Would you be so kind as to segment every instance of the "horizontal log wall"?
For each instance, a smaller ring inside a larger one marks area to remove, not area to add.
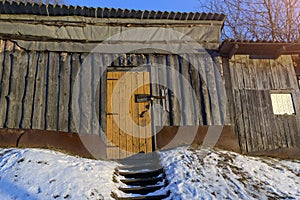
[[[281,56],[277,59],[250,59],[249,56],[236,55],[229,60],[223,58],[224,71],[226,72],[226,88],[228,96],[233,124],[235,124],[241,147],[244,152],[252,152],[266,150],[271,150],[281,148],[289,148],[299,146],[299,119],[300,113],[299,104],[300,106],[299,89],[292,61],[290,56]],[[270,90],[283,90],[290,91],[292,95],[294,103],[296,115],[274,115],[270,95]]]
[[[26,51],[21,49],[15,44],[9,41],[1,41],[0,48],[0,128],[37,129],[70,132],[100,132],[100,130],[93,130],[95,124],[80,124],[77,130],[74,124],[72,91],[76,77],[88,53],[72,53],[40,51]],[[216,58],[207,54],[192,56],[187,56],[187,60],[178,55],[132,54],[113,55],[109,54],[93,54],[91,64],[96,66],[103,70],[103,66],[99,66],[100,60],[107,66],[118,68],[145,65],[150,66],[151,81],[161,81],[167,86],[173,85],[173,91],[167,90],[165,86],[153,84],[151,88],[153,95],[160,96],[162,91],[166,91],[166,99],[154,100],[159,105],[164,106],[166,117],[165,121],[161,112],[153,112],[154,127],[166,125],[170,126],[177,125],[201,125],[220,124],[225,121],[225,107],[226,99],[218,90],[220,86],[216,74],[220,72],[212,67]],[[95,100],[89,109],[78,105],[81,121],[85,118],[99,119],[102,128],[105,132],[106,102],[106,91],[105,80],[103,78],[97,86],[93,85],[91,79],[91,88],[82,88],[82,79],[80,85],[80,90],[88,90],[98,86]],[[166,69],[167,65],[182,75],[173,76]],[[216,89],[209,91],[207,84],[213,85]],[[186,91],[182,85],[187,83],[191,86]],[[83,109],[91,111],[91,116],[87,116]],[[101,74],[92,76],[96,79]],[[75,99],[76,103],[82,99]],[[195,62],[195,66],[190,64]]]

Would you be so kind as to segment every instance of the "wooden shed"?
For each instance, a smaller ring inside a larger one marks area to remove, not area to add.
[[[165,12],[49,5],[14,3],[2,1],[0,7],[0,146],[37,147],[55,147],[85,156],[92,156],[98,158],[123,158],[141,152],[149,153],[155,150],[187,144],[201,145],[206,138],[216,138],[210,144],[218,147],[236,151],[251,152],[297,147],[299,143],[299,90],[291,56],[282,54],[299,53],[299,45],[276,43],[252,43],[233,41],[226,41],[220,46],[220,34],[225,18],[223,14]],[[284,104],[280,98],[293,103],[285,105],[288,114],[277,108]]]
[[[180,130],[186,135],[179,142],[192,132],[205,134],[209,125],[224,125],[226,121],[226,100],[219,69],[221,69],[218,54],[220,35],[225,16],[221,14],[203,13],[187,13],[98,8],[12,3],[1,1],[0,6],[0,35],[1,41],[0,52],[0,124],[5,136],[12,138],[14,132],[17,146],[34,146],[41,141],[45,144],[66,148],[67,144],[59,142],[65,133],[79,133],[85,135],[100,136],[101,142],[97,143],[95,138],[90,140],[95,146],[105,144],[99,151],[108,158],[121,158],[139,152],[151,152],[156,149],[165,147],[178,131],[178,127],[186,127]],[[122,38],[127,32],[133,34],[142,28],[144,36],[139,38]],[[109,38],[104,50],[91,52]],[[77,83],[78,74],[84,71],[89,74],[90,78],[80,78]],[[78,142],[74,135],[68,135],[74,143]],[[133,50],[129,50],[132,43],[140,48]],[[174,52],[174,45],[178,44],[180,50]],[[34,139],[44,134],[50,135],[39,139]],[[225,129],[233,135],[229,125]],[[195,43],[200,46],[194,47],[188,43]],[[116,35],[121,35],[121,38],[111,39]],[[87,104],[88,98],[95,100]],[[80,95],[74,98],[74,91]],[[161,43],[168,48],[160,48]],[[172,39],[174,33],[179,37]],[[99,82],[93,81],[101,76]],[[5,135],[8,130],[13,134]],[[209,89],[208,85],[212,85],[213,89]],[[188,53],[191,49],[195,53]],[[168,127],[161,131],[161,127]]]

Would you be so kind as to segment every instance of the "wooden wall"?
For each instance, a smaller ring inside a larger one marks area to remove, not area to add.
[[[167,115],[167,119],[165,122],[160,113],[155,111],[154,116],[154,126],[160,126],[166,125],[168,126],[191,125],[210,125],[214,124],[221,125],[225,120],[226,97],[219,91],[217,86],[221,84],[217,80],[217,73],[221,73],[213,68],[213,62],[217,61],[214,57],[207,54],[199,55],[184,55],[183,57],[176,55],[156,55],[146,54],[147,64],[150,65],[151,78],[153,82],[161,82],[163,85],[152,84],[152,94],[158,96],[164,95],[162,91],[166,89],[165,84],[169,88],[165,94],[166,98],[167,99],[155,100],[155,102],[161,105]],[[178,72],[178,75],[172,73],[164,66],[168,66]],[[216,86],[215,90],[209,90],[208,84]],[[195,67],[190,63],[195,63]],[[184,57],[188,59],[183,59]]]
[[[32,129],[50,130],[70,132],[78,132],[74,123],[72,105],[73,101],[72,96],[72,90],[77,73],[88,54],[83,53],[36,51],[26,51],[21,49],[12,42],[2,40],[0,44],[0,128],[9,128]],[[218,61],[216,57],[205,54],[194,56],[189,56],[188,59],[193,59],[197,66],[192,66],[188,61],[177,55],[159,54],[131,54],[121,55],[101,54],[92,56],[96,59],[103,59],[106,66],[118,67],[143,65],[154,66],[161,64],[163,66],[170,66],[181,74],[192,85],[191,90],[194,90],[196,96],[191,95],[193,91],[185,90],[181,86],[183,82],[182,77],[171,77],[164,67],[156,68],[150,66],[151,80],[161,80],[166,82],[166,84],[175,85],[175,89],[178,94],[176,99],[174,92],[167,90],[167,100],[157,100],[158,104],[163,105],[164,103],[167,113],[167,120],[164,122],[160,113],[153,113],[154,126],[173,125],[201,125],[220,124],[226,121],[224,107],[226,104],[225,98],[222,93],[218,91],[221,87],[216,75],[219,71],[211,67],[206,66],[213,66],[213,61]],[[97,101],[92,105],[97,112],[97,116],[104,130],[105,130],[105,81],[102,80],[98,86],[96,97]],[[154,95],[160,95],[164,86],[153,85],[151,89]],[[206,83],[216,86],[216,89],[212,90],[210,94]],[[180,101],[183,105],[182,108],[178,107]],[[93,126],[84,126],[89,130]],[[91,62],[92,65],[98,62]]]
[[[240,143],[243,152],[252,152],[264,150],[269,150],[281,148],[286,148],[299,146],[299,133],[300,99],[299,90],[293,65],[292,60],[290,56],[281,56],[277,59],[250,59],[249,56],[235,55],[230,60],[223,58],[224,75],[226,78],[226,87],[232,119],[231,120],[235,127]],[[271,90],[285,90],[290,92],[293,98],[296,114],[294,115],[274,115],[271,102],[270,93]]]
[[[71,105],[72,101],[71,94],[73,84],[83,55],[79,54],[74,54],[47,52],[28,52],[20,49],[13,43],[6,41],[1,43],[0,64],[0,127],[7,128],[41,129],[44,130],[56,130],[70,132],[76,132],[72,117],[72,109]]]
[[[290,56],[282,56],[277,59],[251,59],[247,56],[235,56],[230,60],[223,58],[220,65],[218,55],[210,54],[189,55],[151,54],[124,54],[120,55],[106,54],[95,54],[90,65],[96,65],[102,70],[104,66],[99,66],[97,60],[102,60],[105,66],[118,69],[144,65],[149,67],[151,80],[155,82],[160,81],[163,85],[153,84],[151,88],[153,95],[162,96],[162,91],[166,91],[166,99],[155,100],[155,103],[162,106],[166,116],[165,121],[161,112],[152,112],[153,127],[164,126],[228,124],[233,123],[240,142],[241,149],[245,152],[249,152],[299,146],[300,98],[298,85]],[[81,68],[84,61],[88,54],[84,53],[37,51],[24,51],[12,42],[0,40],[0,128],[34,129],[70,132],[93,132],[93,125],[80,125],[78,131],[74,124],[72,91],[77,73]],[[270,94],[270,90],[287,90],[291,92],[296,110],[296,115],[273,115]],[[95,96],[96,101],[91,106],[91,111],[95,111],[92,118],[98,118],[104,132],[106,125],[106,105],[105,80],[101,79]],[[227,97],[222,93],[222,85],[218,80],[218,72],[224,77]],[[176,75],[169,73],[165,66],[169,66],[181,75]],[[162,85],[172,86],[173,90],[167,89]],[[187,89],[183,86],[187,82],[191,87]],[[80,114],[83,108],[79,106]],[[78,117],[87,117],[83,114]],[[88,89],[80,87],[81,90]],[[83,131],[79,129],[87,129]]]

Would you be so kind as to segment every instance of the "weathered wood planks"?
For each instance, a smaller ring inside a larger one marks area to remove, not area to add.
[[[34,129],[45,129],[45,113],[46,97],[47,77],[46,77],[48,73],[48,66],[49,56],[50,56],[48,52],[40,52],[36,67],[35,84],[35,86],[33,98],[34,99],[33,106],[32,111],[33,109],[31,120],[32,118],[31,124],[31,128]]]
[[[73,98],[72,94],[73,94],[74,85],[77,77],[77,75],[80,69],[80,54],[74,53],[73,52],[70,56],[70,80],[69,85],[70,91],[69,89],[69,94],[68,103],[69,101],[68,110],[68,132],[77,132],[80,130],[77,130],[74,117],[78,117],[79,116],[74,116],[73,105],[74,104],[78,103],[77,99]]]
[[[9,127],[18,127],[57,130],[73,132],[77,132],[74,122],[73,116],[72,105],[73,101],[80,101],[80,99],[72,99],[74,82],[87,54],[51,52],[22,52],[19,50],[12,52],[13,45],[8,45],[11,49],[4,49],[5,43],[2,43],[3,54],[1,52],[1,69],[0,73],[2,82],[1,89],[3,94],[0,99],[5,102],[1,108],[1,116],[3,126],[6,118]],[[182,125],[209,124],[211,123],[212,102],[216,110],[214,119],[220,119],[218,97],[215,91],[211,91],[215,98],[209,98],[209,91],[207,87],[208,82],[215,79],[214,71],[209,71],[207,65],[212,63],[212,59],[208,57],[204,58],[203,55],[191,57],[187,60],[178,55],[163,55],[149,54],[147,62],[145,55],[129,54],[118,55],[106,54],[102,54],[93,57],[90,65],[94,65],[102,59],[103,67],[114,65],[116,67],[123,65],[128,66],[130,65],[135,66],[142,65],[148,62],[152,65],[156,67],[151,72],[151,80],[161,83],[167,87],[156,85],[152,85],[151,92],[156,96],[164,95],[161,92],[166,92],[166,99],[159,99],[154,102],[161,105],[166,112],[166,121],[162,121],[162,113],[154,113],[155,119],[155,125]],[[103,121],[105,110],[104,105],[106,101],[104,95],[97,93],[95,98],[99,104],[100,109],[94,104],[89,108],[83,108],[79,104],[80,114],[80,118],[90,119],[91,123],[95,123],[96,115],[89,116],[83,109],[98,113],[105,130],[105,121]],[[7,109],[6,110],[7,102],[11,103],[11,109],[16,110],[14,119],[10,117],[6,117]],[[93,130],[94,124],[79,124],[79,128],[84,128],[86,133]],[[170,73],[165,69],[168,66],[178,72],[179,76]],[[182,86],[182,77],[190,86],[186,91]],[[98,89],[104,92],[105,78],[101,80],[102,87]],[[7,97],[10,84],[12,87],[11,95]],[[165,90],[169,85],[176,91]],[[196,102],[200,110],[196,111],[194,106]],[[191,66],[190,61],[191,60],[198,66]],[[94,90],[96,86],[92,84],[93,80],[89,80]],[[195,118],[199,111],[201,119]],[[196,95],[196,99],[191,95],[194,91]],[[13,66],[12,71],[10,66],[12,61]],[[86,90],[89,88],[80,88],[80,90]],[[182,107],[180,109],[179,102],[181,102]]]
[[[47,68],[46,81],[46,92],[45,113],[45,129],[48,130],[58,130],[59,115],[63,113],[58,113],[59,111],[59,102],[60,98],[58,93],[59,91],[59,80],[60,82],[59,76],[61,64],[60,61],[60,55],[57,53],[51,53],[53,52],[49,53]]]
[[[233,119],[240,142],[241,147],[243,152],[258,151],[297,146],[296,143],[298,137],[299,111],[299,106],[300,101],[297,97],[299,93],[298,85],[290,56],[281,56],[277,59],[251,59],[247,56],[235,55],[229,62],[225,63],[229,67],[229,71],[231,78],[226,80],[233,86],[227,88],[227,94],[233,97],[231,102],[234,106],[233,112]],[[274,115],[270,95],[271,92],[277,91],[288,91],[292,94],[296,113],[295,115]]]
[[[161,112],[152,113],[153,119],[149,122],[136,121],[136,123],[153,123],[153,126],[176,125],[219,124],[224,121],[222,106],[226,100],[220,96],[220,85],[216,80],[218,71],[213,68],[215,60],[212,56],[203,54],[188,56],[187,60],[180,55],[162,54],[104,54],[94,55],[90,61],[90,65],[96,67],[89,70],[91,80],[80,80],[90,82],[91,88],[80,87],[80,91],[97,89],[97,93],[78,99],[73,99],[73,87],[78,71],[85,67],[84,60],[89,54],[53,52],[44,51],[40,52],[22,50],[13,43],[8,41],[0,42],[0,127],[9,128],[18,128],[56,130],[70,132],[77,132],[100,133],[95,124],[99,122],[104,132],[115,125],[106,122],[107,103],[106,94],[110,87],[104,76],[99,84],[99,88],[93,83],[96,78],[95,73],[100,73],[97,67],[101,68],[113,66],[117,69],[126,68],[131,69],[146,64],[150,64],[150,75],[149,80],[160,81],[163,85],[151,85],[151,91],[154,96],[166,95],[166,99],[154,100],[153,104],[161,105],[165,112],[165,120]],[[226,122],[230,121],[235,125],[242,150],[246,152],[297,146],[299,139],[299,118],[300,108],[299,91],[291,59],[289,56],[281,56],[277,59],[251,59],[247,56],[239,56],[235,55],[232,59],[222,63],[217,69],[224,69],[224,73],[230,114],[226,116]],[[296,114],[289,116],[274,116],[269,91],[280,90],[290,91],[293,97]],[[126,148],[127,152],[150,151],[152,147],[150,140],[141,138],[147,136],[152,136],[152,129],[141,133],[140,139],[133,137],[124,132],[112,132],[121,139],[111,142]],[[86,98],[96,99],[87,108],[79,104],[80,116],[74,116],[73,105],[74,101],[77,103]],[[135,86],[142,83],[139,77],[124,80],[121,90],[130,91]],[[120,121],[130,132],[134,130],[122,114]],[[87,124],[80,123],[78,131],[75,126],[74,117],[79,117],[82,123],[86,118]],[[146,102],[138,108],[131,106],[138,114],[145,110]],[[177,71],[179,76],[168,72],[167,66]],[[143,88],[137,92],[150,93],[150,89]],[[185,90],[183,86],[187,82],[193,88]],[[164,89],[171,85],[174,91]],[[143,80],[148,80],[147,75],[143,74]],[[136,143],[136,146],[127,146],[131,143]],[[195,104],[199,105],[199,110],[195,109]],[[120,97],[120,101],[125,101],[124,97]],[[196,98],[191,95],[195,91]],[[196,62],[196,67],[190,64]],[[97,66],[102,62],[104,66]],[[125,108],[119,106],[120,111]],[[112,148],[115,154],[117,149]],[[114,146],[109,141],[109,145]],[[182,78],[187,81],[183,82]]]
[[[57,127],[59,131],[63,131],[68,132],[69,130],[69,114],[70,106],[69,108],[70,100],[70,96],[71,94],[70,89],[71,68],[71,55],[66,53],[63,53],[59,54],[59,63],[58,82],[59,90],[58,95],[59,101],[57,117],[58,118]]]
[[[9,90],[6,98],[8,103],[6,120],[7,126],[7,127],[18,128],[19,128],[20,123],[22,115],[22,101],[23,93],[25,86],[25,81],[28,57],[28,55],[25,51],[19,50],[14,50],[10,56],[11,69],[10,73],[9,84]]]
[[[9,83],[10,79],[9,79],[11,71],[11,61],[10,56],[12,52],[13,48],[11,47],[13,46],[11,42],[6,41],[4,44],[3,50],[2,55],[3,53],[2,61],[1,72],[1,76],[0,99],[0,122],[2,127],[7,128],[6,119],[7,109],[8,105],[7,107],[6,95],[7,97],[9,90]]]

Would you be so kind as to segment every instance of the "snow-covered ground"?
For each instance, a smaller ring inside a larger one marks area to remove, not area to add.
[[[216,150],[212,150],[202,159],[203,152],[196,150],[190,150],[186,148],[178,148],[173,150],[165,151],[160,152],[162,163],[165,168],[170,184],[165,190],[169,189],[172,193],[169,199],[186,199],[190,200],[195,199],[231,199],[300,199],[300,161],[292,161],[263,158],[249,157],[229,152]],[[110,194],[112,190],[116,190],[118,185],[112,181],[112,175],[117,163],[109,161],[100,161],[80,158],[67,155],[50,150],[32,149],[0,149],[0,199],[3,200],[9,199],[24,200],[71,199],[77,200],[86,199],[111,199]]]
[[[189,150],[186,148],[177,148],[177,149],[160,153],[163,165],[165,166],[167,176],[170,181],[168,189],[172,191],[170,199],[235,199],[300,199],[300,161],[291,161],[268,158],[249,157],[234,153],[225,151],[211,150],[203,159],[203,151],[197,150]]]
[[[0,200],[24,200],[71,199],[76,200],[87,199],[96,200],[110,197],[111,190],[115,187],[114,183],[111,181],[113,171],[116,166],[116,162],[109,162],[86,159],[70,156],[60,153],[54,151],[37,149],[0,149]]]

